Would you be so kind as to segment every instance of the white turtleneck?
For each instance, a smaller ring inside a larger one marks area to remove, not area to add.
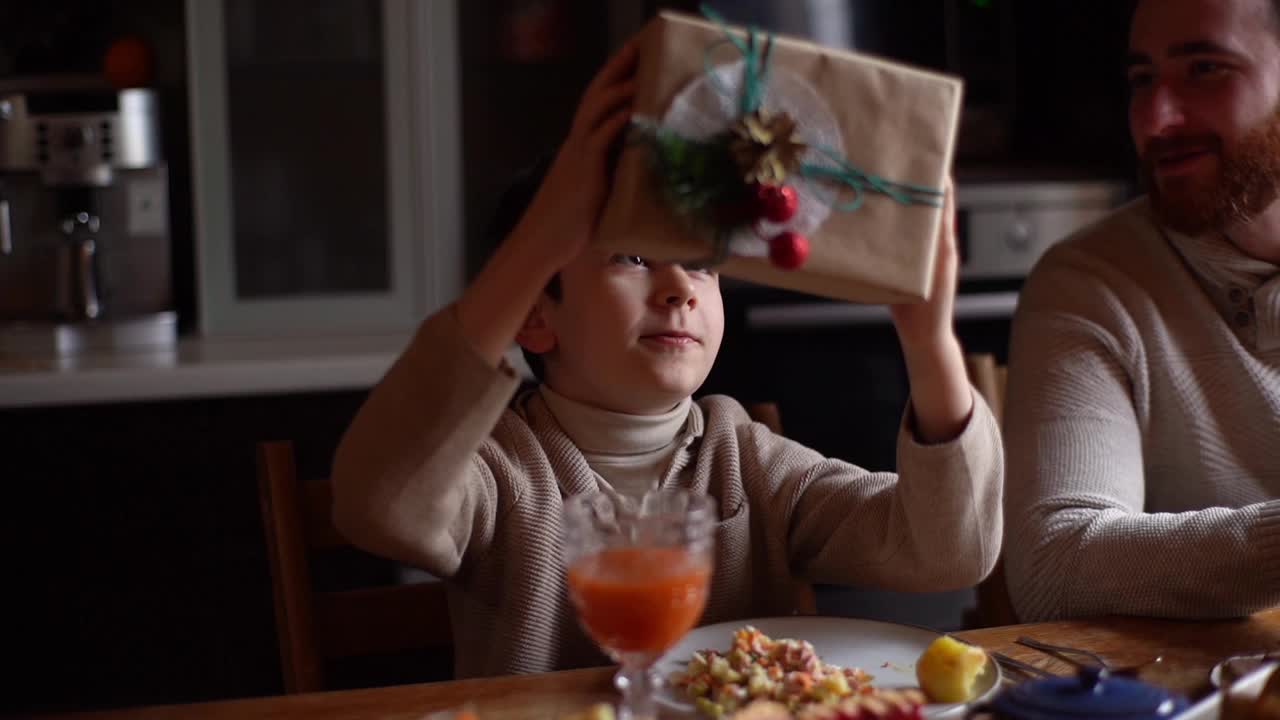
[[[655,415],[636,415],[606,411],[566,398],[544,384],[539,387],[540,394],[565,433],[581,451],[589,467],[609,486],[620,494],[637,499],[658,486],[671,474],[680,472],[690,466],[687,455],[691,444],[701,433],[691,409],[692,401],[688,397],[666,413]]]

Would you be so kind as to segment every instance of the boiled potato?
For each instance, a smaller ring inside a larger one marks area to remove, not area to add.
[[[933,641],[916,662],[917,679],[921,688],[932,701],[943,703],[965,702],[973,698],[975,681],[985,667],[987,660],[986,654],[981,648],[964,643],[952,637],[944,635]]]

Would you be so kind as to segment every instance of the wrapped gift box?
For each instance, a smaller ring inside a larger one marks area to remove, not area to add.
[[[725,275],[827,297],[863,302],[906,302],[926,299],[931,282],[942,203],[940,195],[950,171],[963,88],[960,79],[785,37],[770,37],[675,13],[662,13],[642,31],[634,128],[650,127],[701,139],[724,132],[738,111],[743,87],[744,47],[763,48],[762,109],[776,117],[782,111],[795,119],[795,138],[804,143],[807,163],[859,171],[882,181],[928,189],[923,202],[904,202],[867,187],[857,208],[850,206],[856,195],[850,184],[811,176],[791,178],[801,192],[799,225],[809,241],[809,256],[798,269],[783,270],[768,260],[768,235],[793,227],[797,222],[759,226],[734,234],[733,252],[718,267]],[[715,255],[717,234],[676,211],[663,189],[651,144],[633,138],[622,151],[597,241],[609,249],[663,260],[698,261]]]

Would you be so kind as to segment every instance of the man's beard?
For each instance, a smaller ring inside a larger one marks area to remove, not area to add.
[[[1280,194],[1280,108],[1228,148],[1219,136],[1212,134],[1151,139],[1142,155],[1142,173],[1153,207],[1162,223],[1174,230],[1192,236],[1225,231],[1234,224],[1250,222],[1270,206]],[[1207,179],[1180,177],[1167,179],[1162,189],[1156,181],[1153,159],[1166,151],[1180,149],[1208,150],[1218,156],[1219,167],[1216,175]]]

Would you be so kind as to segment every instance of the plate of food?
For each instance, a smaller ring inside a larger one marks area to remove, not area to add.
[[[1178,718],[1189,720],[1280,720],[1280,676],[1277,662],[1265,662],[1250,670],[1234,683],[1227,682],[1228,687],[1215,692],[1191,707]]]
[[[962,718],[968,703],[990,699],[1000,687],[1000,669],[982,650],[924,628],[870,620],[814,616],[795,616],[722,623],[693,629],[654,666],[667,680],[656,698],[665,711],[689,717],[726,718],[748,706],[766,704],[801,717],[819,706],[878,704],[905,708],[919,704],[918,712],[884,717]]]

